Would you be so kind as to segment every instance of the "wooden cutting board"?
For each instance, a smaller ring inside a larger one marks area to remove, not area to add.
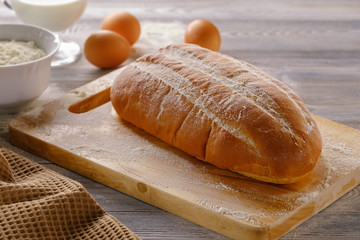
[[[360,131],[314,115],[323,137],[323,152],[315,169],[307,178],[298,183],[286,185],[278,185],[259,182],[229,171],[219,169],[213,166],[195,159],[121,120],[116,116],[109,100],[109,88],[113,78],[121,69],[113,72],[68,93],[62,97],[10,122],[9,129],[11,143],[19,147],[43,157],[64,167],[170,212],[234,239],[277,239],[329,205],[360,183]]]

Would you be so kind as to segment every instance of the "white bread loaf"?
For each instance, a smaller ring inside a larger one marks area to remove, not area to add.
[[[307,175],[315,166],[321,152],[322,144],[320,133],[310,113],[297,95],[284,84],[246,62],[190,44],[176,44],[164,48],[140,58],[126,67],[115,80],[111,89],[111,100],[114,108],[120,117],[166,142],[202,160],[224,169],[228,169],[258,180],[282,184],[295,182]]]

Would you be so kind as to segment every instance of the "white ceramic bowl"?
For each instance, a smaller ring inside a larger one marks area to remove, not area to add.
[[[13,65],[0,65],[0,112],[9,112],[14,111],[21,106],[39,97],[48,86],[50,81],[51,60],[61,44],[58,36],[46,29],[35,26],[19,24],[0,24],[0,40],[34,41],[36,45],[44,51],[46,55],[43,57],[29,62]]]

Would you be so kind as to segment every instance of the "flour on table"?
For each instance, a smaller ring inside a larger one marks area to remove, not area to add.
[[[141,34],[139,40],[132,48],[132,57],[137,58],[143,55],[143,54],[151,52],[165,46],[176,43],[180,43],[184,41],[184,35],[186,26],[182,23],[177,21],[169,22],[165,22],[143,21],[141,27],[142,25]]]

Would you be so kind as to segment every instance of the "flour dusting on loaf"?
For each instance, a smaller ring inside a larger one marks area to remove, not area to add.
[[[322,149],[321,136],[314,120],[301,99],[283,83],[248,63],[190,44],[174,44],[144,56],[127,66],[114,81],[111,91],[111,100],[114,108],[120,117],[166,142],[202,160],[224,169],[228,169],[262,181],[284,184],[297,181],[308,175],[315,166]]]

